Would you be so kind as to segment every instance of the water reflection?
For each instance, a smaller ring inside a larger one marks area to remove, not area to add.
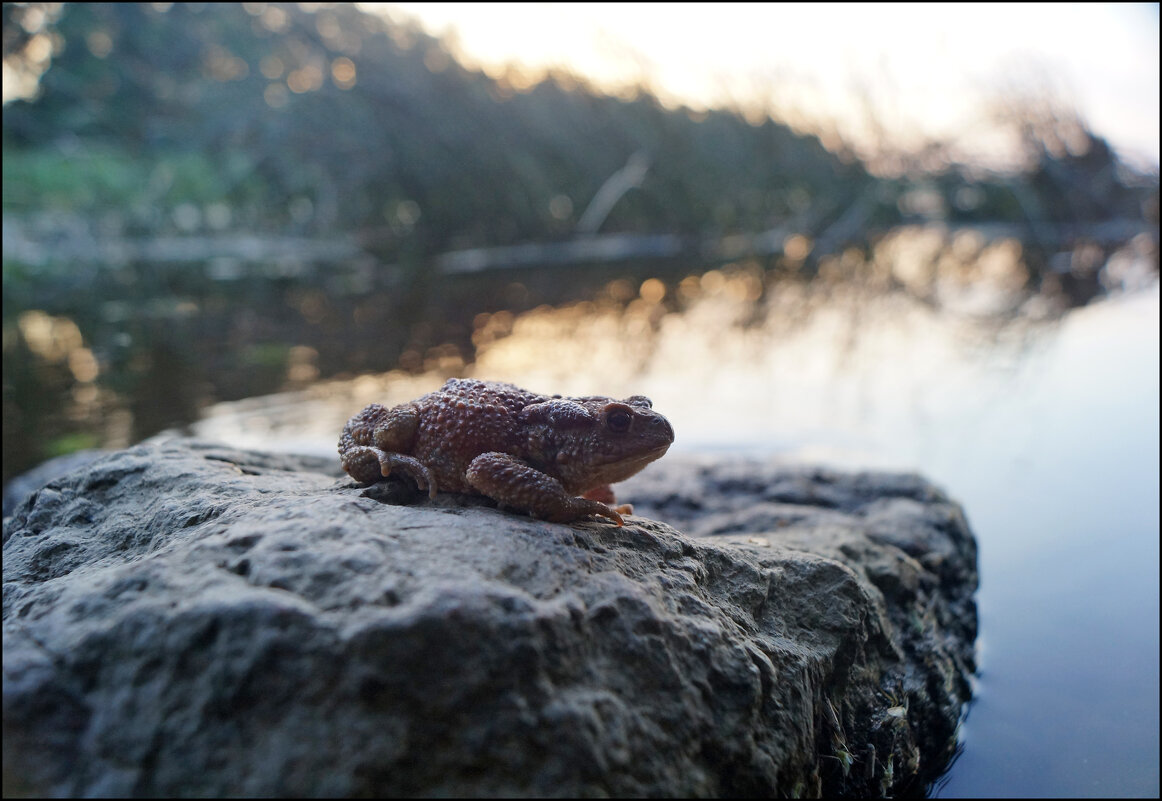
[[[517,380],[547,392],[634,394],[645,383],[680,396],[694,383],[705,401],[732,412],[722,426],[701,432],[696,418],[684,430],[704,443],[749,442],[770,415],[795,421],[794,429],[817,446],[844,429],[840,407],[874,403],[874,384],[914,382],[913,375],[957,361],[946,349],[1008,342],[989,359],[1030,346],[1068,309],[1108,292],[1131,291],[1157,279],[1155,239],[1141,234],[1115,250],[1086,239],[1051,257],[1022,245],[1003,227],[969,229],[929,224],[892,230],[866,252],[856,247],[813,260],[815,243],[800,233],[780,239],[782,254],[688,273],[680,262],[573,270],[566,275],[545,269],[513,269],[507,285],[495,275],[431,275],[410,284],[358,260],[333,269],[326,261],[276,261],[263,265],[211,260],[197,265],[121,263],[116,270],[101,268],[76,286],[78,311],[70,315],[24,310],[5,326],[5,419],[19,430],[4,440],[5,478],[57,453],[85,446],[121,447],[169,426],[188,424],[213,402],[304,389],[317,380],[393,366],[421,378],[386,381],[382,397],[396,397],[394,386],[438,385],[445,376],[466,374]],[[808,408],[827,412],[819,420],[801,419],[785,400],[787,392],[817,398]],[[830,386],[845,371],[865,376],[858,393]],[[909,338],[929,340],[930,350],[910,353]],[[589,294],[590,300],[568,303],[564,299]]]
[[[214,406],[193,428],[198,434],[256,446],[271,446],[271,438],[328,453],[335,434],[352,410],[370,402],[399,403],[436,387],[451,373],[514,382],[537,391],[581,395],[599,392],[615,396],[646,393],[676,421],[680,446],[691,449],[798,448],[815,456],[842,448],[886,466],[911,466],[924,439],[906,431],[926,431],[951,417],[964,427],[985,411],[1022,392],[1019,375],[1054,338],[1058,324],[1040,319],[1051,300],[1008,291],[1005,310],[1027,304],[1038,314],[1003,319],[980,313],[978,305],[954,314],[917,293],[885,291],[872,263],[869,281],[835,284],[780,280],[752,264],[732,265],[667,284],[653,277],[635,286],[622,279],[609,283],[594,300],[555,306],[544,305],[519,314],[506,311],[477,313],[471,324],[475,360],[466,366],[460,349],[451,345],[430,348],[422,356],[426,371],[416,374],[402,371],[318,384],[301,392]],[[974,270],[1011,284],[1011,272],[984,264]],[[1002,243],[1002,256],[1015,250]]]

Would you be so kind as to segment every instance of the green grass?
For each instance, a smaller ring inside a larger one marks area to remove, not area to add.
[[[224,200],[239,179],[250,173],[250,164],[220,165],[204,155],[195,153],[153,154],[142,158],[117,149],[84,147],[71,154],[55,148],[30,150],[5,147],[2,160],[3,176],[2,205],[5,212],[58,211],[96,214],[112,209],[126,210],[155,205],[172,208],[182,203],[204,204]]]
[[[100,441],[97,433],[85,432],[77,432],[59,436],[49,441],[44,449],[48,458],[59,456],[74,452],[98,447]]]

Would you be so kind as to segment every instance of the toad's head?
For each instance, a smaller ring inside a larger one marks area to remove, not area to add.
[[[633,396],[621,401],[599,395],[575,398],[554,398],[527,406],[521,411],[521,420],[528,435],[528,445],[538,468],[559,479],[570,493],[580,494],[595,487],[624,480],[635,474],[648,464],[664,455],[674,440],[674,431],[668,420],[653,410],[650,400],[643,396]]]

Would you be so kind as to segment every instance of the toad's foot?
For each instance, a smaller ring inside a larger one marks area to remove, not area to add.
[[[437,489],[436,482],[432,473],[426,466],[411,456],[389,452],[370,446],[352,447],[342,455],[343,468],[360,483],[373,484],[390,475],[394,472],[408,476],[422,490],[427,490],[430,498],[435,500]]]
[[[603,484],[588,491],[582,494],[581,498],[598,501],[610,507],[620,515],[628,515],[633,513],[633,506],[627,503],[617,504],[614,492],[609,484]]]
[[[624,524],[620,514],[602,502],[569,494],[558,480],[505,453],[489,452],[476,457],[469,466],[465,474],[467,482],[478,491],[502,504],[527,512],[536,517],[553,522],[568,522],[592,515],[605,517],[620,526]]]

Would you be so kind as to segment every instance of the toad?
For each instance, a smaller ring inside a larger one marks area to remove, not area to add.
[[[344,470],[359,483],[372,484],[392,474],[407,476],[434,499],[438,490],[487,496],[500,504],[552,522],[567,522],[594,515],[623,524],[622,514],[631,512],[630,506],[611,507],[614,497],[609,485],[628,478],[665,453],[674,439],[673,429],[665,417],[652,410],[650,399],[636,395],[620,401],[600,396],[572,397],[538,395],[510,384],[469,379],[450,379],[441,389],[390,409],[376,403],[368,406],[346,423],[338,447]]]

